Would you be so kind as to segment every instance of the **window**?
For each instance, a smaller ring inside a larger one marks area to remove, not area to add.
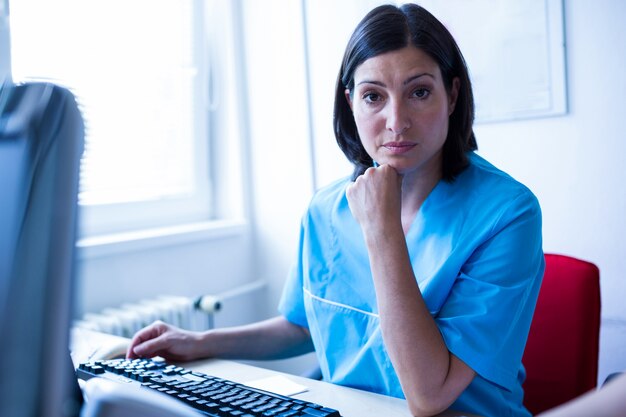
[[[82,211],[81,233],[85,236],[207,220],[213,215],[209,164],[210,116],[209,38],[205,34],[206,2],[198,0],[11,0],[10,10],[12,78],[16,82],[45,79],[69,87],[77,97],[86,123],[86,147],[81,168],[81,185],[79,199]]]

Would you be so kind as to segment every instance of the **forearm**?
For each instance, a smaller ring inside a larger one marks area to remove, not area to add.
[[[365,233],[378,303],[382,333],[392,362],[400,380],[406,397],[412,412],[416,415],[432,415],[449,407],[466,387],[474,376],[473,371],[448,351],[440,332],[425,303],[418,286],[411,266],[402,228],[387,228],[383,231]]]
[[[207,356],[234,359],[248,359],[259,360],[280,359],[307,353],[313,351],[313,345],[308,330],[289,322],[283,317],[277,317],[248,325],[219,329],[209,330],[202,335],[202,345],[206,347]]]

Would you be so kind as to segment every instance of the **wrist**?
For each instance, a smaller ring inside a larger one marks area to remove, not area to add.
[[[370,248],[376,247],[382,245],[387,245],[391,242],[398,240],[404,242],[404,234],[401,223],[391,224],[387,223],[378,225],[376,224],[364,225],[361,227],[365,242],[367,247]]]
[[[197,333],[194,342],[198,356],[207,358],[212,357],[216,357],[220,355],[220,353],[218,350],[220,344],[216,342],[216,330],[214,329],[209,330]]]

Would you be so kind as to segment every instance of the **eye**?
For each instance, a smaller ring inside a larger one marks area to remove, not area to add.
[[[382,98],[380,95],[374,92],[367,92],[362,95],[362,98],[366,103],[371,104],[375,103],[381,100]]]
[[[423,99],[427,98],[430,94],[430,90],[429,90],[426,88],[417,88],[417,89],[413,91],[413,96],[419,99]]]

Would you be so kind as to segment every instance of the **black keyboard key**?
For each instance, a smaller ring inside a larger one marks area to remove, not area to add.
[[[220,404],[213,402],[200,402],[205,400],[200,400],[193,404],[195,408],[201,411],[212,413],[216,411],[219,406],[220,408]]]
[[[311,416],[318,417],[340,417],[339,412],[336,410],[328,408],[314,408],[308,407],[302,410],[302,415],[307,417]]]
[[[277,407],[263,413],[263,416],[270,417],[280,414],[280,413],[288,411],[288,408],[286,407]]]
[[[105,369],[102,366],[96,365],[90,367],[91,372],[97,375],[105,373]]]
[[[252,411],[256,413],[260,413],[262,414],[271,409],[276,408],[276,405],[271,403],[262,405],[256,407],[251,410]]]
[[[299,414],[299,412],[295,410],[291,410],[277,415],[276,417],[287,417],[298,416]]]
[[[142,373],[143,374],[138,375],[137,380],[137,381],[142,382],[146,382],[150,380],[150,376]]]
[[[112,369],[112,372],[118,374],[118,375],[123,374],[126,368],[124,366],[120,365],[116,366]]]
[[[243,409],[250,410],[259,406],[266,404],[265,401],[259,400],[246,404],[240,407]]]

